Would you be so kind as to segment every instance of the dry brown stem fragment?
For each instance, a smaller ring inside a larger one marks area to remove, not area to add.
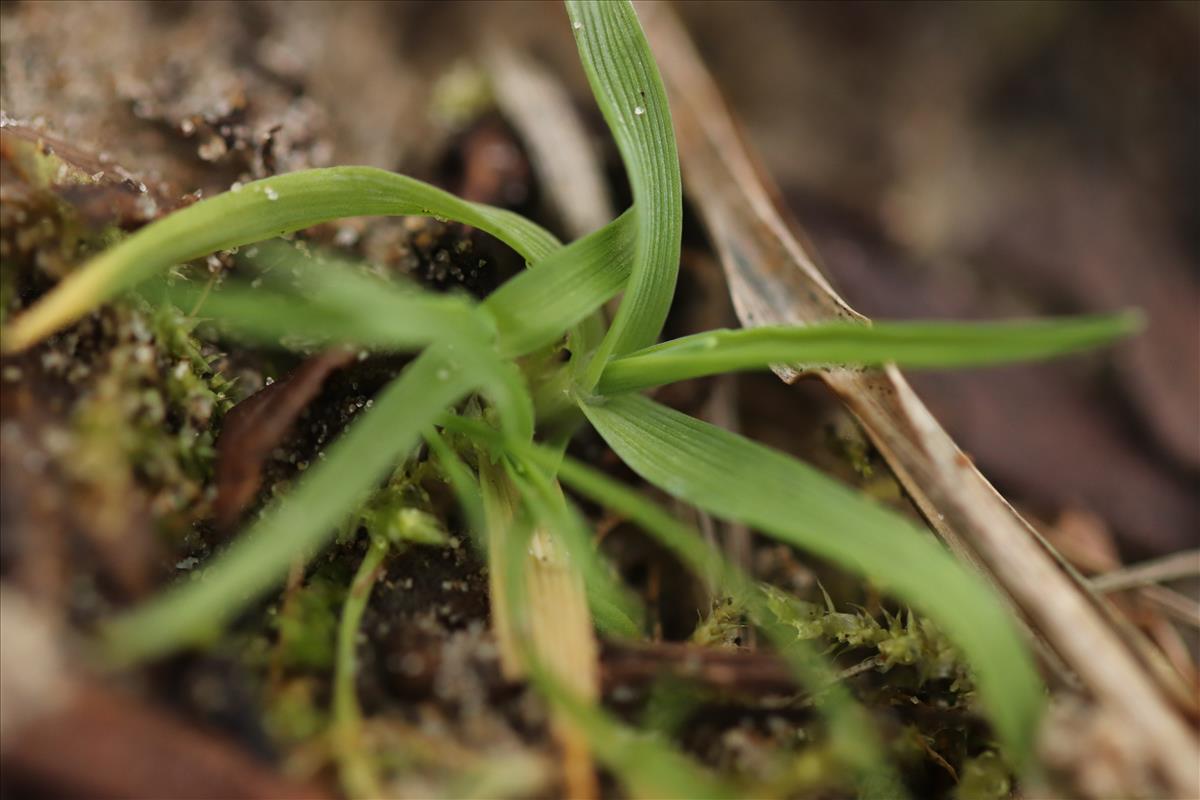
[[[266,387],[235,406],[226,416],[217,443],[216,479],[218,490],[214,513],[218,526],[226,530],[232,527],[258,491],[264,462],[272,451],[282,440],[300,415],[316,396],[328,375],[354,361],[354,353],[345,349],[333,349],[311,357],[285,378]]]
[[[595,702],[599,694],[598,650],[581,574],[551,530],[535,529],[521,567],[528,619],[526,630],[515,630],[504,566],[508,559],[509,537],[513,536],[514,511],[520,502],[516,487],[503,471],[483,458],[479,469],[488,519],[489,575],[493,625],[504,676],[509,681],[522,678],[527,670],[519,637],[528,636],[530,648],[545,669],[561,686],[585,702]],[[599,788],[586,735],[562,712],[552,716],[552,727],[562,753],[562,766],[567,796],[583,800],[599,796]]]

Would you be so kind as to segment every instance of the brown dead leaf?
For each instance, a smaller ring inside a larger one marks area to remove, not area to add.
[[[153,708],[98,685],[79,685],[66,707],[25,724],[4,753],[5,777],[63,796],[101,798],[166,798],[206,800],[213,798],[320,798],[329,796],[317,787],[294,784],[247,757],[237,746],[170,717]]]
[[[155,186],[142,183],[129,171],[108,157],[102,158],[49,133],[18,123],[8,123],[0,131],[0,159],[13,166],[19,175],[21,187],[14,187],[6,180],[5,191],[27,189],[51,191],[67,204],[82,223],[92,232],[100,232],[112,224],[126,231],[135,229],[180,205]],[[53,156],[59,166],[58,172],[48,176],[39,171],[45,167],[34,155]]]
[[[263,466],[270,453],[286,436],[299,416],[317,395],[328,375],[355,361],[354,353],[345,349],[333,349],[311,357],[286,377],[264,388],[235,406],[225,416],[222,429],[217,441],[217,461],[216,470],[217,498],[214,504],[214,514],[217,525],[224,530],[231,529],[257,494],[261,481]]]
[[[35,796],[107,798],[320,798],[329,796],[318,787],[291,782],[246,755],[234,743],[199,729],[133,697],[106,687],[78,672],[52,612],[20,590],[0,584],[2,626],[0,630],[2,669],[0,673],[0,761],[7,794],[25,792]]]

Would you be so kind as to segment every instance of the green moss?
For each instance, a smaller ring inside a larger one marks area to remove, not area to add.
[[[299,743],[323,734],[328,725],[328,715],[318,700],[321,689],[321,681],[311,677],[300,677],[287,680],[272,695],[270,701],[264,710],[264,723],[269,734],[277,741],[288,743]]]
[[[112,225],[93,226],[83,223],[75,208],[60,194],[63,187],[97,185],[100,180],[59,157],[40,143],[6,135],[3,150],[6,192],[0,210],[0,272],[4,303],[1,313],[8,314],[22,276],[38,271],[53,278],[60,278],[91,254],[103,250],[119,240],[123,233]]]
[[[710,613],[696,628],[690,637],[692,642],[699,645],[718,647],[735,647],[743,630],[745,619],[745,611],[729,596],[714,600]]]
[[[960,771],[960,781],[954,793],[955,800],[1002,800],[1011,796],[1012,787],[1011,770],[999,754],[994,751],[986,751],[980,755],[967,760]]]
[[[195,520],[206,515],[215,454],[214,441],[219,420],[230,406],[228,382],[207,364],[200,342],[191,335],[191,322],[167,310],[148,311],[135,301],[118,302],[104,312],[101,328],[89,337],[82,332],[66,336],[50,358],[77,365],[81,394],[72,412],[71,426],[77,442],[77,455],[71,466],[74,477],[87,483],[111,483],[113,470],[127,474],[149,493],[156,515]],[[78,369],[82,351],[97,352],[90,369]]]
[[[884,624],[864,611],[849,613],[837,611],[827,594],[825,606],[799,600],[769,585],[764,585],[772,612],[802,640],[825,640],[831,644],[854,648],[871,648],[877,651],[879,671],[887,671],[898,666],[907,666],[915,669],[921,684],[933,679],[952,679],[951,691],[968,692],[972,686],[965,663],[958,652],[933,622],[910,611],[894,615],[883,609]]]
[[[153,308],[133,296],[114,303],[45,345],[40,360],[45,372],[72,385],[78,397],[69,413],[70,457],[62,466],[99,506],[95,517],[100,527],[116,535],[128,524],[131,490],[142,489],[149,495],[152,512],[170,528],[206,515],[217,424],[231,404],[229,383],[213,369],[203,344],[194,335],[195,322],[173,308]],[[36,143],[6,136],[4,150],[6,182],[11,178],[14,189],[0,206],[4,231],[0,241],[0,313],[10,314],[21,298],[50,280],[62,277],[91,253],[106,248],[124,235],[115,225],[87,226],[61,191],[63,186],[96,185],[99,181]]]
[[[331,668],[334,661],[336,632],[338,623],[338,611],[346,595],[346,583],[318,573],[288,599],[285,611],[278,616],[276,625],[279,633],[278,656],[281,665],[288,669],[305,670],[325,670]]]

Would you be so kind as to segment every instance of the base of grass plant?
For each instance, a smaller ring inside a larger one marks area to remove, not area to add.
[[[556,530],[525,516],[518,482],[521,476],[484,458],[480,464],[480,478],[487,521],[493,625],[504,671],[510,680],[526,678],[535,663],[582,704],[595,705],[599,690],[598,649],[579,565],[569,558]],[[571,797],[599,797],[599,791],[587,738],[572,719],[556,713],[551,720],[554,734],[562,753],[564,785]]]

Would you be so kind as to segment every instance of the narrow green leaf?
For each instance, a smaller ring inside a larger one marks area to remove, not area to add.
[[[659,336],[674,294],[678,266],[682,225],[682,203],[679,164],[670,113],[662,81],[632,5],[626,0],[599,3],[594,0],[567,0],[567,8],[583,65],[594,94],[622,155],[632,190],[637,233],[631,277],[621,305],[589,371],[589,384],[594,384],[606,359],[652,344]]]
[[[374,285],[371,296],[352,301],[327,294],[279,290],[271,285],[256,286],[246,280],[229,280],[205,295],[204,287],[189,282],[161,288],[160,299],[184,310],[195,309],[198,319],[211,319],[236,337],[277,347],[282,341],[302,341],[305,345],[345,343],[383,351],[412,351],[440,341],[467,338],[486,343],[495,337],[488,318],[459,297],[422,292],[405,292],[368,278],[365,283]],[[347,271],[339,271],[341,277],[351,277]]]
[[[438,348],[446,354],[446,362],[452,373],[461,370],[470,375],[474,387],[482,392],[496,412],[500,426],[508,438],[524,441],[532,440],[535,421],[532,400],[520,369],[512,362],[497,359],[491,348],[465,340],[441,343]]]
[[[336,218],[372,215],[415,215],[444,217],[478,227],[506,242],[531,262],[540,260],[559,246],[554,236],[516,214],[463,200],[414,179],[370,167],[338,167],[297,172],[256,181],[175,212],[141,230],[100,255],[69,276],[31,308],[14,319],[3,333],[3,349],[16,351],[69,324],[120,292],[172,266],[221,250],[257,242]]]
[[[875,366],[890,362],[907,367],[962,367],[1046,358],[1103,345],[1140,329],[1141,318],[1132,312],[1118,315],[1088,316],[1060,319],[978,323],[916,322],[877,323],[869,326],[850,323],[830,323],[805,327],[765,327],[735,330],[714,330],[658,344],[607,363],[597,389],[604,394],[635,390],[691,378],[742,370],[764,369],[775,363],[810,368],[837,365]]]
[[[588,235],[558,250],[535,264],[534,268],[514,276],[486,298],[482,306],[493,315],[499,332],[501,354],[509,357],[522,355],[560,339],[567,330],[583,320],[619,292],[627,281],[633,256],[636,220],[632,211],[627,211],[616,220]]]
[[[245,258],[259,275],[259,283],[297,297],[305,302],[346,315],[372,318],[372,324],[387,326],[395,331],[398,347],[406,341],[442,341],[458,337],[491,342],[495,337],[494,324],[466,292],[448,293],[434,292],[402,277],[390,276],[386,279],[363,270],[363,265],[322,251],[312,251],[307,247],[295,247],[279,241],[264,243],[256,247],[257,255]]]
[[[982,700],[998,732],[1019,762],[1029,755],[1042,706],[1042,685],[1016,628],[1000,602],[984,584],[964,570],[929,534],[799,461],[737,435],[683,415],[638,395],[619,395],[581,408],[612,449],[639,475],[677,497],[721,517],[744,523],[865,576],[934,620],[962,650],[973,669]]]
[[[356,798],[373,798],[382,796],[371,754],[364,749],[362,715],[356,691],[357,665],[357,647],[360,626],[381,565],[388,550],[388,542],[382,537],[373,537],[351,584],[344,603],[337,633],[335,670],[333,681],[333,743],[338,762],[341,783],[348,796]]]
[[[481,490],[477,479],[463,460],[445,440],[433,424],[422,433],[438,465],[450,486],[466,518],[468,529],[475,544],[481,554],[486,554],[486,543],[484,539],[486,527]]]
[[[496,339],[493,320],[465,297],[435,294],[413,286],[390,284],[371,278],[335,261],[310,259],[286,247],[269,249],[265,262],[279,259],[278,268],[264,271],[263,286],[229,285],[205,296],[200,288],[183,284],[163,289],[167,299],[183,308],[203,298],[200,310],[219,318],[235,331],[277,345],[282,337],[311,336],[312,343],[341,342],[388,350],[410,350],[437,343],[455,369],[465,368],[496,408],[506,432],[519,438],[531,438],[534,423],[533,406],[522,375],[514,364],[497,358],[492,342]]]
[[[239,538],[198,573],[142,606],[104,626],[107,650],[114,662],[123,663],[159,656],[206,638],[242,608],[256,601],[281,581],[292,562],[324,545],[334,535],[336,526],[417,442],[422,430],[449,406],[475,388],[476,380],[436,347],[421,356],[376,397],[373,408],[363,413],[326,452],[326,457],[307,471],[293,492],[272,507]]]

